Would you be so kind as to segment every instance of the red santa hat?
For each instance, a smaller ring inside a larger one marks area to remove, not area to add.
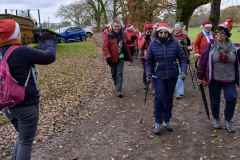
[[[164,30],[169,32],[170,34],[172,31],[172,30],[168,23],[164,21],[161,21],[158,25],[157,31]]]
[[[151,30],[153,29],[153,24],[151,23],[145,23],[144,26],[144,31]]]
[[[126,29],[128,30],[126,31],[130,31],[134,32],[136,30],[134,26],[129,24]]]
[[[20,29],[19,25],[15,20],[11,19],[1,19],[0,22],[0,46],[2,46],[6,44],[16,44],[20,43]]]
[[[227,18],[226,18],[225,22],[233,22],[233,18],[229,17]]]
[[[212,27],[212,23],[208,21],[204,21],[201,26],[203,28],[208,27]]]

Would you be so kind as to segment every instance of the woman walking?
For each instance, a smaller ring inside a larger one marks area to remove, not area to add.
[[[198,77],[201,83],[206,86],[208,85],[211,104],[212,117],[213,117],[212,121],[212,125],[214,129],[221,129],[220,118],[220,111],[221,93],[222,89],[224,93],[225,103],[224,118],[225,122],[224,124],[226,131],[230,133],[234,133],[235,131],[232,126],[232,120],[234,113],[237,100],[237,96],[236,85],[239,85],[238,62],[239,58],[236,53],[236,49],[229,39],[231,35],[229,31],[226,27],[222,26],[218,26],[215,32],[214,42],[211,46],[202,56],[200,60],[198,73]]]
[[[160,134],[162,126],[163,125],[167,131],[172,132],[173,130],[170,125],[170,121],[172,116],[173,100],[175,86],[179,75],[177,60],[179,63],[181,68],[180,79],[184,79],[186,74],[187,68],[187,59],[184,53],[179,44],[173,37],[171,33],[171,29],[166,22],[161,22],[158,27],[155,33],[155,38],[150,44],[148,51],[147,58],[147,77],[148,83],[153,80],[155,92],[154,111],[155,120],[153,132],[155,134]]]

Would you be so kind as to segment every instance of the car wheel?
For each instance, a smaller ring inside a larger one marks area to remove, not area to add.
[[[91,38],[93,34],[91,32],[87,32],[86,34],[88,38]]]

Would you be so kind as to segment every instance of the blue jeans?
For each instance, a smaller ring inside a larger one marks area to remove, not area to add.
[[[171,79],[153,79],[155,88],[155,101],[154,105],[155,111],[154,109],[155,121],[156,123],[160,123],[160,125],[163,121],[168,123],[170,120],[172,116],[173,99],[175,86],[176,84],[177,78],[173,78]]]
[[[118,62],[120,63],[115,64],[114,63],[111,67],[112,78],[117,92],[122,92],[123,80],[123,75],[124,63],[122,62]]]
[[[35,105],[31,106],[22,106],[24,107],[19,106],[14,108],[12,108],[6,111],[5,112],[6,115],[10,120],[17,132],[17,137],[15,146],[12,155],[12,160],[30,160],[31,158],[32,145],[36,134],[37,129],[37,125],[39,117],[39,107],[38,105]]]
[[[184,93],[184,80],[182,80],[182,79],[178,77],[177,84],[176,82],[175,95],[177,96],[181,96],[182,95],[183,97]],[[181,73],[181,69],[179,64],[178,66],[179,70],[179,73]]]
[[[220,109],[220,105],[221,99],[220,101],[221,95],[221,91],[223,88],[224,93],[225,103],[225,108],[224,112],[225,120],[230,121],[233,117],[235,109],[237,96],[236,85],[235,83],[225,83],[214,81],[212,81],[209,86],[209,92],[211,104],[212,116],[215,118],[213,119],[219,120]]]

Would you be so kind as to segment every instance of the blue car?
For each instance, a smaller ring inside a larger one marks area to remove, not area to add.
[[[64,32],[60,33],[61,37],[63,37],[64,41],[66,42],[79,41],[83,41],[87,39],[87,35],[85,31],[80,27],[71,27],[67,28]]]

